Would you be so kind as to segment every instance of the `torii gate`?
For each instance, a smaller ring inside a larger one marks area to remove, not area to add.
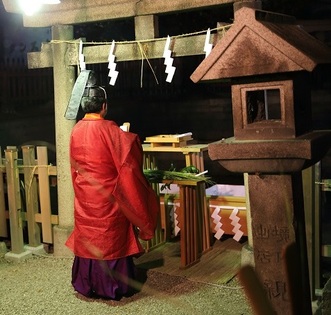
[[[93,22],[123,18],[134,18],[135,26],[135,39],[143,44],[148,59],[162,58],[166,39],[152,40],[158,38],[158,27],[157,14],[162,14],[197,9],[204,9],[234,3],[234,9],[238,9],[243,5],[253,7],[261,5],[261,1],[251,0],[179,0],[165,1],[143,0],[101,0],[97,1],[91,0],[80,1],[66,0],[57,5],[45,5],[40,13],[36,16],[23,16],[23,23],[25,27],[52,27],[52,42],[42,44],[41,51],[28,53],[28,68],[32,69],[53,67],[54,85],[55,129],[57,160],[59,225],[54,227],[54,256],[68,256],[72,255],[64,244],[73,227],[73,205],[74,195],[71,182],[69,158],[69,143],[70,133],[76,121],[64,119],[64,114],[69,101],[76,78],[75,71],[78,62],[79,50],[79,41],[74,39],[73,24]],[[205,34],[197,34],[189,37],[176,37],[172,44],[177,56],[204,55]],[[107,63],[111,44],[107,45],[96,45],[84,47],[84,55],[86,64]],[[142,55],[136,42],[116,43],[116,61],[123,61],[142,60]],[[16,13],[21,13],[18,1],[8,0],[2,0],[7,12]],[[218,39],[218,33],[211,35],[210,41],[215,43]]]

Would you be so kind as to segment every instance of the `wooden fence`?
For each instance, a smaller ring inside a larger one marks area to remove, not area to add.
[[[56,190],[57,168],[48,162],[48,154],[46,146],[25,145],[20,148],[8,146],[4,151],[0,149],[0,169],[1,173],[0,182],[0,239],[10,240],[11,253],[18,254],[25,252],[26,245],[30,248],[37,248],[46,244],[53,244],[53,226],[58,224],[57,204],[53,205],[52,199],[57,199],[57,193],[51,195],[52,191]],[[207,206],[211,217],[206,221],[205,232],[210,235],[219,233],[215,228],[216,223],[215,216],[224,223],[223,228],[225,234],[232,234],[231,215],[233,209],[246,209],[244,197],[223,197],[208,198]],[[143,245],[147,251],[168,240],[176,229],[180,229],[180,223],[176,227],[175,221],[171,222],[173,217],[172,210],[179,215],[183,210],[178,195],[168,195],[167,197],[160,195],[161,218],[154,239]],[[246,211],[239,211],[238,215],[242,226],[242,234],[247,236],[246,219]],[[222,216],[218,215],[222,209]],[[174,230],[170,227],[169,223],[173,226]]]
[[[1,150],[0,168],[1,172],[0,185],[0,238],[10,239],[12,253],[17,254],[23,253],[25,244],[31,247],[37,247],[45,243],[53,244],[53,237],[52,226],[58,224],[58,220],[57,209],[51,209],[51,199],[50,190],[53,182],[55,183],[57,172],[56,166],[48,165],[48,158],[47,147],[42,146],[37,147],[26,145],[19,149],[15,147],[7,147],[4,151],[4,157]],[[19,153],[23,156],[19,159]]]

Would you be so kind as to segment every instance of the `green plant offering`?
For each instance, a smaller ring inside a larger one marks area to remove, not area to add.
[[[210,177],[204,176],[202,173],[201,175],[197,173],[196,172],[192,173],[185,171],[173,171],[159,170],[143,169],[144,173],[147,179],[150,183],[159,183],[163,181],[164,180],[174,181],[175,180],[179,181],[182,180],[199,181],[203,180],[206,184],[210,185],[214,185],[215,184],[211,179]],[[170,185],[169,183],[167,186]]]

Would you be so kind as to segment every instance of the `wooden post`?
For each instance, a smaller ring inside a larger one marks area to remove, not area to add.
[[[207,225],[205,221],[205,198],[201,198],[201,190],[204,186],[202,181],[183,181],[177,180],[172,182],[179,186],[180,192],[180,206],[179,221],[181,233],[180,235],[181,253],[181,268],[186,268],[198,262],[203,250],[207,246],[206,236],[210,232],[209,223],[207,231],[206,229]]]
[[[164,243],[165,241],[164,230],[162,229],[161,218],[161,214],[160,214],[157,222],[157,226],[155,232],[155,236],[150,240],[145,242],[146,247],[145,248],[146,251],[149,251],[155,247],[160,245]],[[154,156],[150,154],[144,154],[143,167],[145,169],[156,169],[156,161],[155,156]],[[159,197],[159,184],[157,183],[152,183],[151,185],[153,189]]]
[[[198,204],[202,206],[203,207],[201,215],[202,229],[202,247],[201,249],[203,253],[211,248],[210,242],[211,244],[210,235],[210,211],[208,206],[207,206],[205,183],[200,181],[197,187]]]
[[[3,175],[4,169],[4,167],[2,157],[2,151],[0,146],[0,177],[1,175],[0,182],[0,237],[8,238],[7,224],[6,211],[5,200],[4,181]]]
[[[145,251],[149,251],[155,247],[160,245],[164,243],[165,241],[164,230],[162,229],[161,218],[161,213],[158,218],[157,225],[155,232],[155,236],[150,240],[146,242],[145,241],[146,246]],[[144,154],[144,163],[143,168],[146,169],[156,169],[156,161],[155,156],[148,154]],[[159,197],[159,184],[157,183],[152,183],[151,185],[153,189]]]
[[[158,21],[158,17],[155,15],[144,15],[142,16],[135,16],[134,20],[135,22],[135,36],[136,40],[141,40],[146,39],[157,38],[159,35]]]
[[[21,212],[21,205],[19,185],[19,174],[17,164],[17,157],[18,159],[17,149],[6,149],[5,152],[6,163],[7,181],[7,188],[9,211],[10,225],[11,245],[11,249],[12,253],[16,254],[20,254],[24,252],[23,232]]]
[[[38,213],[38,200],[37,183],[35,175],[35,169],[36,165],[35,158],[35,150],[34,146],[23,146],[22,148],[24,169],[24,180],[25,188],[26,206],[27,218],[28,232],[28,236],[29,246],[36,247],[41,245],[40,228],[38,224],[36,223],[35,214]]]
[[[187,153],[186,155],[184,152],[185,158],[185,162],[186,166],[190,166],[193,165],[192,158],[192,157],[191,153]]]
[[[48,162],[47,147],[37,147],[38,175],[39,173],[39,189],[40,205],[42,221],[42,239],[44,243],[48,243],[53,244],[53,237],[51,221],[51,213],[50,192],[48,170]]]

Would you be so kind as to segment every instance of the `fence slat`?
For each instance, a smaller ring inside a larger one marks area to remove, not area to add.
[[[26,208],[27,216],[28,232],[28,236],[29,246],[36,247],[41,245],[41,241],[40,228],[35,219],[35,214],[38,213],[38,200],[37,183],[35,175],[36,164],[35,159],[35,150],[34,146],[23,146],[22,148],[24,169],[24,182],[25,192]]]
[[[6,215],[5,197],[4,175],[3,169],[2,150],[0,146],[0,164],[1,168],[0,173],[0,237],[8,238],[8,233]]]
[[[19,184],[19,174],[17,164],[17,157],[18,159],[17,149],[6,149],[5,152],[6,165],[7,179],[7,188],[9,211],[10,224],[11,246],[11,251],[15,254],[20,254],[24,252],[23,231],[23,227],[22,223],[20,195]]]
[[[37,147],[37,157],[39,180],[39,188],[40,204],[40,208],[42,219],[42,238],[44,243],[48,243],[52,244],[53,242],[52,228],[51,219],[51,213],[50,190],[49,183],[48,164],[48,160],[47,147]]]
[[[47,147],[36,147],[33,145],[26,145],[22,147],[22,159],[18,158],[18,150],[16,146],[7,146],[5,152],[5,158],[2,157],[0,146],[0,237],[10,239],[11,243],[11,252],[14,256],[18,254],[29,255],[38,247],[43,247],[42,243],[53,244],[53,225],[59,225],[58,214],[51,215],[50,176],[57,176],[57,170],[56,166],[48,165]],[[26,241],[24,232],[27,226],[28,245],[24,246]],[[19,184],[23,183],[22,178],[24,174],[24,186]],[[35,147],[37,150],[37,160],[36,155]]]

